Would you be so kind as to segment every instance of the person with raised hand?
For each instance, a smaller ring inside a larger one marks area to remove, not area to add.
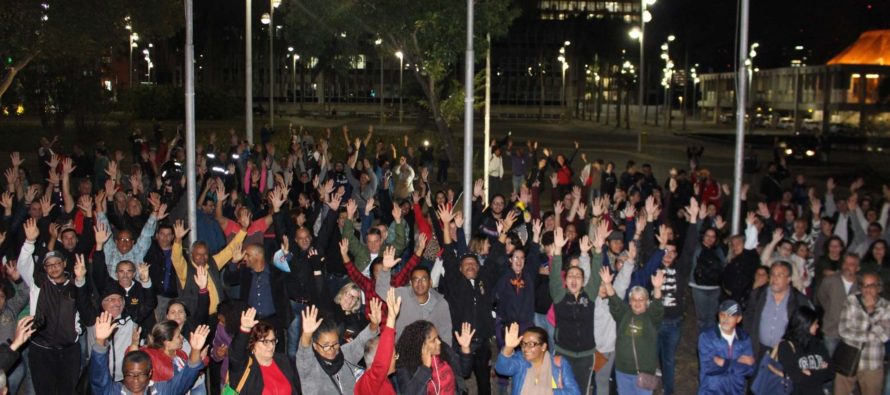
[[[520,328],[516,322],[507,327],[504,335],[505,344],[498,356],[494,369],[500,375],[511,377],[511,393],[515,394],[532,393],[552,393],[556,395],[572,395],[581,393],[571,367],[567,361],[563,361],[561,356],[551,354],[547,334],[544,329],[533,326],[525,329],[520,336]],[[515,352],[517,348],[521,351],[521,355]]]
[[[196,312],[200,289],[193,279],[198,266],[204,266],[208,268],[209,281],[207,287],[210,299],[209,308],[209,314],[216,314],[216,307],[223,298],[221,271],[223,267],[231,261],[238,263],[243,257],[242,246],[247,230],[250,225],[250,215],[240,217],[238,223],[242,228],[224,249],[211,257],[207,244],[201,241],[196,241],[191,248],[188,262],[183,254],[183,240],[190,231],[181,220],[174,223],[174,239],[171,256],[172,261],[180,287],[179,294],[180,301],[187,307],[188,311]]]
[[[565,271],[565,280],[562,279],[563,268],[562,249],[567,242],[562,228],[556,228],[554,232],[554,242],[549,252],[551,257],[551,274],[549,278],[549,286],[556,320],[555,353],[564,357],[572,368],[576,380],[581,388],[586,388],[594,362],[596,342],[594,335],[594,315],[595,301],[601,281],[600,272],[602,260],[597,253],[593,259],[589,280],[585,284],[585,271],[579,266],[569,266]],[[595,245],[589,243],[586,247],[594,251],[599,250],[601,244]],[[595,243],[603,243],[604,232],[596,237]]]
[[[347,204],[347,218],[343,223],[342,236],[349,240],[349,252],[354,258],[353,262],[358,269],[365,275],[370,275],[370,267],[372,262],[383,253],[384,249],[390,246],[394,247],[397,255],[400,256],[406,247],[407,235],[407,227],[406,222],[402,217],[402,210],[396,205],[393,210],[395,237],[391,245],[386,244],[387,241],[380,231],[375,228],[371,228],[365,238],[365,242],[360,241],[355,235],[355,216],[358,206],[354,200],[349,200]]]
[[[168,213],[166,204],[162,204],[159,199],[149,199],[152,206],[152,211],[136,240],[134,230],[126,228],[119,228],[117,233],[114,237],[114,245],[103,249],[108,275],[116,279],[116,264],[124,259],[133,262],[142,262],[151,244],[158,222],[166,217]],[[101,210],[97,204],[97,223],[102,223],[107,230],[112,230],[106,210]]]
[[[122,368],[124,378],[122,382],[115,382],[107,369],[103,367],[108,365],[108,349],[107,342],[119,325],[109,312],[104,312],[96,319],[95,330],[95,345],[91,348],[90,369],[90,381],[94,395],[114,395],[125,393],[137,395],[158,394],[185,394],[197,377],[200,371],[204,367],[202,351],[209,333],[209,328],[204,325],[190,335],[190,342],[196,347],[192,349],[187,361],[183,361],[184,366],[169,379],[164,381],[156,380],[155,376],[157,367],[153,365],[152,358],[145,351],[135,351],[127,353],[124,358]]]
[[[256,310],[252,307],[241,313],[240,328],[239,332],[235,334],[229,349],[229,373],[228,378],[230,386],[239,393],[248,394],[261,394],[268,393],[296,395],[300,393],[300,381],[295,367],[289,360],[286,354],[274,352],[279,341],[273,327],[267,323],[256,320]],[[266,390],[275,390],[271,392]]]
[[[402,300],[401,313],[396,322],[396,336],[398,340],[407,325],[418,320],[426,320],[432,322],[436,327],[441,328],[444,335],[442,339],[446,344],[451,345],[451,336],[452,322],[448,303],[440,293],[432,288],[431,283],[430,271],[426,266],[419,265],[410,270],[408,286],[396,287],[396,293]],[[384,250],[383,257],[383,267],[375,279],[375,290],[378,295],[385,294],[391,286],[392,268],[401,260],[395,257],[395,248],[389,247]]]
[[[380,339],[371,339],[366,347],[365,356],[365,362],[368,368],[356,384],[354,394],[359,395],[370,395],[374,394],[387,395],[395,395],[396,391],[388,377],[395,372],[395,364],[396,360],[394,352],[395,346],[395,324],[401,305],[402,299],[396,295],[395,288],[391,288],[387,291],[386,306],[388,312],[385,325],[381,330]]]
[[[301,312],[303,329],[297,354],[296,365],[300,375],[302,393],[307,395],[320,394],[353,394],[356,381],[355,374],[358,369],[357,365],[362,358],[366,343],[377,335],[379,325],[381,321],[380,303],[372,299],[371,323],[351,341],[347,343],[342,342],[337,323],[332,320],[319,317],[319,309],[315,306],[311,306]]]
[[[661,302],[664,279],[664,272],[659,270],[650,279],[653,286],[653,298],[650,302],[648,290],[640,285],[631,288],[628,295],[629,305],[620,299],[612,285],[612,275],[608,270],[601,270],[601,276],[609,302],[610,313],[617,324],[617,333],[622,335],[617,337],[615,362],[618,390],[619,394],[629,394],[652,395],[652,390],[639,387],[637,377],[641,373],[654,375],[657,363],[657,340],[659,329],[664,312],[664,308]]]
[[[78,339],[81,334],[79,318],[90,310],[89,292],[86,283],[86,268],[83,255],[77,255],[73,280],[71,275],[65,271],[65,261],[61,255],[53,251],[46,253],[42,259],[44,274],[34,275],[35,268],[34,255],[35,244],[40,234],[36,220],[32,218],[24,222],[25,241],[21,248],[17,262],[17,268],[23,281],[27,284],[30,290],[30,305],[29,310],[34,316],[37,330],[31,341],[29,367],[33,377],[40,377],[33,382],[37,394],[66,392],[75,387],[78,378],[81,355]]]
[[[396,371],[400,394],[409,395],[421,395],[430,393],[447,394],[459,394],[467,391],[464,379],[468,377],[472,366],[471,343],[475,333],[470,324],[464,323],[461,327],[461,331],[453,334],[459,350],[447,345],[443,346],[439,331],[435,325],[425,320],[419,320],[405,327],[405,331],[396,344],[396,352],[398,356],[396,363]]]

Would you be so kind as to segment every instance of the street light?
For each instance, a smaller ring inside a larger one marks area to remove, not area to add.
[[[667,119],[666,123],[670,128],[671,116],[671,102],[668,93],[672,83],[672,78],[674,70],[674,64],[670,57],[669,48],[669,43],[675,40],[675,36],[669,35],[666,42],[661,45],[662,52],[661,57],[665,62],[665,67],[663,71],[662,85],[664,89],[665,111],[666,111]]]
[[[404,54],[400,50],[395,53],[395,57],[399,58],[400,63],[399,74],[399,123],[401,124],[403,120],[403,72],[404,68],[403,63]]]
[[[274,127],[274,57],[274,31],[275,27],[273,22],[274,20],[274,11],[281,4],[281,0],[270,0],[270,12],[264,13],[261,17],[261,23],[269,26],[269,104],[270,124],[270,128]]]
[[[559,48],[559,55],[557,59],[561,64],[561,99],[562,107],[565,108],[566,104],[566,71],[569,67],[566,56],[566,47],[571,45],[571,41],[565,41],[564,46]]]
[[[378,38],[374,42],[375,47],[378,48],[379,61],[380,69],[380,82],[378,96],[379,94],[379,114],[381,125],[383,124],[384,110],[384,100],[383,96],[384,88],[384,80],[383,51],[379,49],[381,47],[383,42],[382,38]]]
[[[639,28],[633,28],[629,33],[630,37],[635,40],[639,40],[640,48],[639,77],[639,86],[638,101],[639,115],[643,120],[641,126],[645,124],[644,111],[644,97],[645,75],[644,71],[645,57],[644,45],[645,29],[645,25],[652,20],[652,15],[646,8],[652,6],[656,3],[656,0],[641,0],[641,19]],[[642,126],[638,131],[637,151],[641,153],[642,147]]]
[[[129,36],[129,86],[132,87],[133,79],[133,49],[138,47],[137,41],[139,40],[139,36],[137,32],[132,32]],[[131,29],[130,25],[127,25],[127,27],[130,27],[129,31]]]
[[[296,104],[296,63],[300,58],[299,54],[293,53],[291,57],[292,57],[292,73],[293,99],[293,103]],[[294,48],[292,47],[288,47],[288,53],[293,52]]]

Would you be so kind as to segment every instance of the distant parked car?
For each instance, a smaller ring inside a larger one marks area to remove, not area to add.
[[[791,117],[782,117],[778,120],[777,127],[778,129],[787,130],[793,129],[794,125],[794,119]]]
[[[810,119],[806,119],[802,121],[801,129],[802,131],[811,132],[816,132],[821,130],[821,121]]]
[[[797,132],[792,135],[780,139],[778,144],[781,152],[787,159],[802,161],[823,161],[827,160],[827,155],[820,155],[822,148],[822,141],[815,135]]]

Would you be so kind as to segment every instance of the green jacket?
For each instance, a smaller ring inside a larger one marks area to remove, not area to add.
[[[640,372],[654,374],[657,366],[657,338],[664,311],[661,299],[652,300],[644,314],[635,315],[626,301],[620,299],[617,295],[612,295],[609,299],[609,306],[611,314],[617,324],[616,361],[616,369],[622,373],[634,375],[638,373],[634,359],[633,345],[632,340],[636,342],[636,354],[638,359]]]
[[[359,271],[363,271],[371,262],[371,254],[366,244],[362,242],[355,237],[354,222],[348,219],[344,221],[342,233],[349,242],[349,253],[353,256],[356,267]],[[392,245],[395,249],[395,256],[398,258],[406,247],[406,227],[405,222],[403,219],[400,223],[395,223],[395,239]],[[379,254],[381,255],[387,245],[382,245]]]

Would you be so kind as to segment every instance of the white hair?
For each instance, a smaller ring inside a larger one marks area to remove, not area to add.
[[[632,296],[635,294],[640,294],[644,296],[648,301],[649,297],[649,293],[648,290],[644,287],[640,286],[635,286],[630,289],[629,295]]]

